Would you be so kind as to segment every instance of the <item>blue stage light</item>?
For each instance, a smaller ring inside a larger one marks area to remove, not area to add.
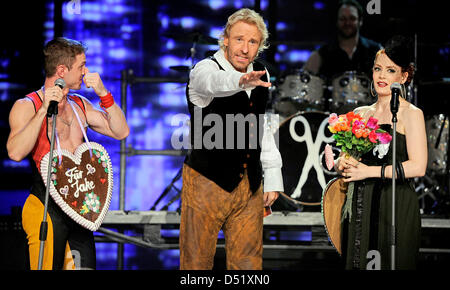
[[[187,17],[182,17],[180,20],[182,28],[186,29],[190,29],[195,27],[196,23],[196,19],[192,17],[186,16]]]
[[[289,52],[289,61],[292,62],[306,62],[308,59],[311,53],[309,50],[291,50],[293,51]]]
[[[209,35],[210,37],[219,38],[222,33],[223,29],[223,27],[210,27],[209,31]]]
[[[211,9],[216,10],[220,9],[225,7],[226,3],[226,1],[222,0],[209,0],[208,3]]]
[[[320,1],[315,1],[313,5],[316,10],[321,10],[325,9],[325,3],[324,3]]]
[[[276,30],[278,31],[282,31],[287,29],[288,27],[287,23],[283,22],[277,22],[276,26]]]

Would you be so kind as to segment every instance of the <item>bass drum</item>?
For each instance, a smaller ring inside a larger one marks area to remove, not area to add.
[[[354,71],[348,71],[332,79],[332,102],[330,106],[331,111],[340,114],[344,114],[360,106],[371,104],[377,100],[370,94],[370,79],[363,74],[360,74]]]
[[[320,204],[323,189],[326,187],[327,182],[337,175],[333,168],[331,172],[327,170],[324,158],[324,151],[325,145],[334,142],[331,132],[328,129],[328,121],[329,115],[322,112],[301,112],[291,116],[283,121],[274,136],[278,142],[283,164],[282,169],[284,185],[284,192],[275,202],[272,207],[273,210],[304,211],[320,211]],[[333,152],[337,157],[340,151],[336,148],[333,148]]]
[[[445,173],[448,160],[447,159],[449,131],[449,122],[447,117],[442,114],[434,115],[426,118],[426,128],[428,148],[428,160],[427,169],[435,173],[440,175],[444,175]]]
[[[346,198],[346,194],[348,187],[348,183],[344,182],[342,177],[338,177],[340,178],[335,178],[330,181],[323,192],[321,204],[322,214],[324,221],[324,225],[328,236],[333,246],[337,251],[342,256],[341,233],[341,223],[342,209],[344,205]]]

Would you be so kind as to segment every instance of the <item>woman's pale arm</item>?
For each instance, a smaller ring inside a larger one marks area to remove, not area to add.
[[[405,178],[421,177],[425,175],[427,165],[428,155],[426,132],[423,112],[419,109],[411,105],[410,108],[403,113],[403,122],[405,130],[407,150],[408,154],[408,160],[402,163],[404,170]],[[393,176],[391,171],[388,175],[386,171],[387,178]]]

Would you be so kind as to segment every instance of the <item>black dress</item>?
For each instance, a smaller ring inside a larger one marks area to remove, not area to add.
[[[381,269],[390,269],[391,261],[390,231],[391,227],[392,205],[392,180],[388,179],[384,182],[379,178],[371,178],[355,182],[352,205],[352,217],[350,222],[347,217],[344,221],[342,229],[342,245],[346,269],[366,269],[367,263],[372,261],[373,256],[366,257],[369,251],[376,250],[380,253]],[[396,265],[396,269],[416,269],[420,241],[421,219],[417,194],[414,189],[412,180],[401,181],[397,179],[396,184]],[[372,151],[362,156],[361,162],[369,166],[380,166],[384,163],[392,164],[392,141],[388,153],[382,160],[373,155]],[[405,135],[397,133],[397,154],[396,159],[401,162],[408,160]],[[389,124],[384,124],[380,127],[392,134],[392,129]]]

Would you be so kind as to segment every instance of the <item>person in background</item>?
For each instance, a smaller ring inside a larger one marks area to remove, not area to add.
[[[337,34],[334,41],[321,47],[312,53],[303,68],[305,70],[315,75],[321,76],[328,80],[346,71],[356,71],[370,76],[373,64],[372,60],[376,53],[381,48],[381,44],[360,35],[360,30],[363,23],[363,7],[355,0],[341,0],[338,5],[336,29],[337,27]]]

